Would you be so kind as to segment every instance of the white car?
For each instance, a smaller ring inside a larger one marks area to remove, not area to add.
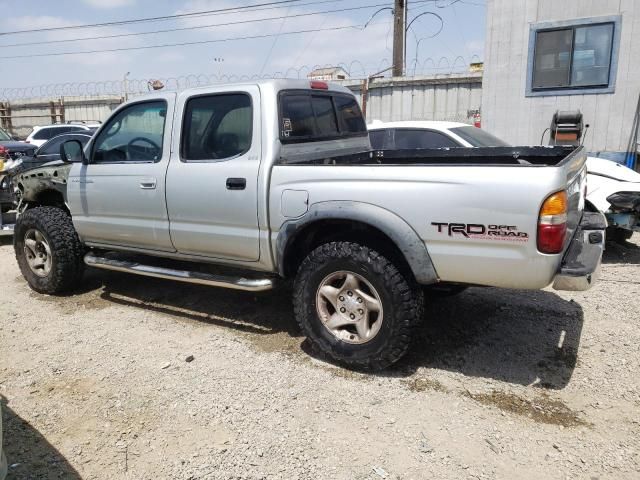
[[[86,124],[58,124],[43,126],[34,126],[32,131],[25,141],[37,147],[42,145],[52,138],[65,133],[80,133],[85,132],[91,136],[96,131],[99,126],[99,123],[94,124],[92,123]]]
[[[634,231],[640,232],[640,173],[612,161],[595,157],[587,157],[588,187],[587,199],[591,207],[606,215],[608,223],[607,236],[608,240],[623,242],[632,237]],[[368,126],[370,139],[373,148],[379,150],[388,150],[426,148],[483,147],[509,146],[509,144],[481,129],[464,123],[441,121],[409,121],[387,122],[375,121]]]

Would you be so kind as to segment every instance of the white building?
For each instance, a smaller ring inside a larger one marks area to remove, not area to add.
[[[632,125],[640,94],[640,0],[487,0],[487,32],[486,31],[483,94],[482,96],[482,127],[514,144],[539,144],[544,130],[549,127],[555,110],[582,110],[584,123],[590,125],[584,142],[590,152],[607,152],[604,156],[616,156],[616,152],[626,152],[630,141]],[[617,153],[617,158],[621,160],[625,155]],[[549,142],[546,135],[543,144]]]
[[[319,68],[312,71],[306,76],[311,80],[322,80],[326,81],[339,80],[344,80],[349,79],[349,74],[341,67],[330,67],[326,68]]]

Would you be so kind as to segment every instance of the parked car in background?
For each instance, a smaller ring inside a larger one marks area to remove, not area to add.
[[[504,141],[479,128],[464,123],[443,121],[409,121],[387,122],[375,121],[368,126],[372,148],[378,150],[389,150],[427,148],[483,147],[505,147],[510,145]]]
[[[5,161],[16,160],[20,159],[24,156],[33,156],[35,152],[36,148],[35,146],[24,142],[15,140],[9,133],[2,129],[0,129],[0,159],[4,159]]]
[[[640,173],[613,161],[594,157],[589,157],[587,161],[588,177],[588,194],[587,199],[600,211],[604,213],[607,218],[609,226],[607,236],[610,240],[621,243],[631,238],[634,232],[640,232]]]
[[[587,200],[591,209],[603,213],[608,220],[607,241],[623,242],[632,237],[634,231],[640,232],[640,174],[614,161],[593,157],[587,157],[588,185]],[[375,121],[368,126],[371,144],[374,149],[385,150],[423,148],[439,148],[509,146],[508,143],[479,128],[463,123],[439,121],[413,121],[385,122]]]
[[[12,176],[20,170],[24,158],[34,157],[36,148],[32,145],[14,140],[12,136],[4,130],[0,129],[0,214],[6,213],[14,208],[16,204],[14,190],[13,186],[11,182]],[[5,231],[6,221],[5,217],[0,217],[0,232]]]
[[[92,123],[66,124],[56,124],[44,126],[34,126],[32,132],[26,137],[26,142],[39,147],[51,139],[59,135],[66,133],[76,133],[85,132],[92,135],[100,125],[98,122],[90,122]]]
[[[78,140],[84,147],[91,138],[93,136],[88,132],[83,132],[81,133],[68,133],[56,136],[42,145],[35,151],[33,156],[23,158],[21,171],[28,170],[32,168],[38,167],[47,163],[60,160],[60,148],[63,143],[68,140]]]

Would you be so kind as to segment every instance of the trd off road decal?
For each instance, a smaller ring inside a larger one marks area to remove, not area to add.
[[[483,239],[508,241],[525,242],[529,241],[529,235],[525,232],[518,231],[517,226],[507,225],[495,225],[473,224],[458,223],[438,222],[432,222],[431,225],[437,228],[438,233],[446,234],[449,236],[462,236],[466,238]]]

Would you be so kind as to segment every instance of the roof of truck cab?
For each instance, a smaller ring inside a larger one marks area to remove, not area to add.
[[[257,86],[262,90],[272,90],[276,92],[283,90],[316,90],[319,92],[330,91],[350,94],[354,95],[352,91],[345,87],[336,83],[320,81],[327,84],[328,90],[322,89],[312,89],[311,84],[319,81],[306,80],[300,79],[266,79],[251,81],[214,84],[195,87],[176,92],[180,95],[200,94],[219,89],[248,86]],[[163,89],[129,99],[135,101],[144,98],[157,98],[158,94],[173,93]]]
[[[442,130],[448,130],[453,128],[471,126],[466,123],[446,121],[400,121],[386,122],[375,120],[373,122],[367,125],[368,130],[395,128],[429,129]]]

